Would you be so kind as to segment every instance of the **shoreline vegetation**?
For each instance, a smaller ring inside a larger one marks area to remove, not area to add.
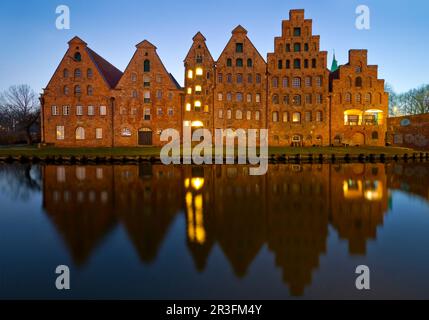
[[[137,162],[160,162],[160,147],[87,148],[66,148],[27,146],[0,146],[0,162],[35,162],[72,163],[91,163],[116,162],[120,163]],[[429,151],[417,151],[409,148],[387,147],[364,147],[270,147],[268,153],[269,163],[284,162],[333,162],[337,161],[354,162],[383,162],[391,160],[395,161],[406,160],[429,160]],[[222,158],[226,159],[226,149]],[[237,149],[234,154],[237,158]],[[213,150],[213,159],[216,155]]]

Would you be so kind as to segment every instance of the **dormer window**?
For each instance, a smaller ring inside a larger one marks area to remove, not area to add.
[[[74,55],[74,60],[78,62],[82,61],[82,58],[80,52],[76,52]]]

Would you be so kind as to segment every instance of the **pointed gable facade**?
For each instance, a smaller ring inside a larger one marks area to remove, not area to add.
[[[74,37],[69,43],[69,47],[44,91],[42,99],[43,104],[42,113],[42,140],[47,144],[66,147],[70,146],[77,147],[106,147],[112,145],[112,123],[111,119],[112,111],[112,98],[111,91],[123,73],[88,47],[86,43],[78,37]]]
[[[182,89],[165,67],[157,53],[157,48],[147,40],[137,44],[135,53],[125,71],[115,90],[116,106],[114,120],[115,129],[114,136],[116,146],[130,146],[161,145],[160,137],[162,130],[170,128],[180,128],[181,118],[181,103]]]
[[[214,122],[215,128],[248,129],[255,129],[266,128],[266,110],[265,106],[266,94],[266,63],[247,35],[247,30],[240,25],[232,31],[232,35],[216,64],[216,87],[214,93]]]

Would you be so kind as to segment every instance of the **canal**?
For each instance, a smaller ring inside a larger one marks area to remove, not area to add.
[[[0,298],[132,298],[155,299],[256,299],[343,298],[362,299],[385,298],[429,298],[429,163],[357,164],[286,164],[270,165],[266,176],[250,176],[247,166],[169,166],[144,164],[138,165],[52,165],[0,164]],[[360,291],[355,288],[356,268],[361,264],[370,268],[371,290]],[[55,286],[57,265],[69,266],[71,290],[59,292]]]

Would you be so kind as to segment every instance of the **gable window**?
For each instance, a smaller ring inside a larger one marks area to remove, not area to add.
[[[76,85],[74,89],[74,93],[76,96],[80,96],[81,94],[81,87],[78,85]]]
[[[68,86],[64,86],[63,91],[64,95],[69,95],[69,90]]]
[[[76,70],[75,68],[74,75],[75,78],[80,78],[81,76],[81,71],[78,67]]]
[[[56,139],[59,140],[64,140],[65,136],[64,131],[65,133],[64,128],[64,126],[56,126]]]
[[[68,78],[69,76],[69,70],[68,69],[64,69],[63,72],[63,76],[64,78]]]
[[[233,59],[229,58],[227,60],[227,67],[232,67],[232,60]]]
[[[83,106],[76,106],[76,115],[78,116],[82,116],[83,114]]]
[[[197,63],[201,64],[203,61],[203,57],[201,55],[197,55],[196,58],[196,63]]]
[[[93,76],[93,72],[91,68],[88,68],[87,71],[87,78],[92,78]]]
[[[294,59],[294,69],[300,69],[301,67],[301,60],[299,59]]]
[[[76,52],[74,55],[74,60],[78,62],[82,61],[82,58],[80,52]]]
[[[51,106],[51,115],[53,116],[57,116],[58,114],[58,110],[57,106]]]
[[[90,85],[88,85],[87,88],[87,94],[88,96],[92,96],[93,94],[93,87]]]
[[[299,43],[294,43],[294,52],[300,52],[301,50],[301,44]]]
[[[242,53],[243,51],[243,43],[236,43],[236,52],[238,53]]]
[[[79,126],[76,130],[76,140],[84,140],[85,138],[85,132],[84,128],[80,127]]]
[[[103,138],[103,132],[102,128],[96,128],[96,139],[98,139],[98,140]]]
[[[145,61],[144,59],[144,72],[150,72],[151,68],[150,64],[150,60],[146,59]]]
[[[131,80],[132,82],[136,82],[137,81],[137,77],[136,73],[132,73],[131,76]]]
[[[239,67],[243,67],[243,59],[239,58],[236,60],[236,66]]]
[[[293,33],[295,37],[297,37],[301,36],[301,28],[297,27],[296,28],[295,26],[294,31]]]
[[[105,106],[100,106],[100,110],[99,111],[101,116],[106,116],[107,114],[107,107]]]
[[[145,91],[144,94],[144,103],[150,103],[151,100],[150,95],[150,91]]]
[[[151,79],[149,76],[145,75],[143,78],[143,86],[146,87],[150,87]]]
[[[247,67],[253,67],[253,63],[252,59],[248,58],[250,59],[247,59]]]
[[[361,77],[357,77],[355,81],[355,86],[358,87],[362,87],[362,79]]]

